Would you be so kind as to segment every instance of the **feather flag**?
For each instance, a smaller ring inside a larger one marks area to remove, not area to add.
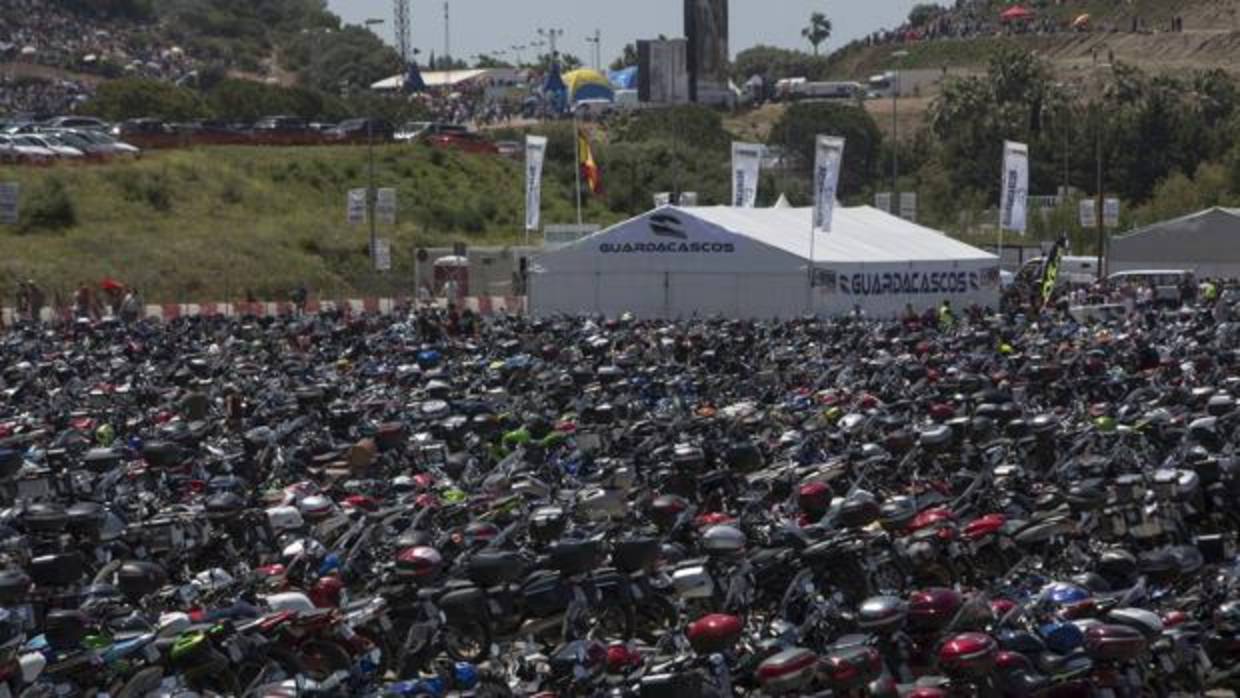
[[[593,154],[589,139],[584,130],[578,128],[578,152],[580,172],[592,194],[599,195],[603,193],[603,187],[601,173]]]

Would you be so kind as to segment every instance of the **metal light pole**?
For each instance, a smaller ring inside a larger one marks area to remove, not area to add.
[[[899,212],[899,190],[898,179],[899,173],[898,150],[898,100],[900,89],[900,73],[898,67],[892,72],[892,207],[895,211]],[[908,55],[908,51],[902,50],[890,54],[898,61]]]
[[[1095,106],[1095,109],[1096,169],[1096,202],[1097,212],[1096,216],[1097,232],[1097,277],[1100,282],[1104,277],[1103,266],[1106,243],[1104,221],[1103,165],[1102,138],[1102,120]]]
[[[597,29],[592,36],[587,36],[585,40],[588,44],[592,44],[594,57],[593,63],[595,70],[601,70],[601,30]]]
[[[375,168],[373,130],[374,120],[372,116],[366,116],[368,163],[367,212],[369,222],[369,253],[373,269],[377,269],[377,257],[376,253],[377,239],[377,223],[376,219],[377,193],[375,178]],[[373,31],[373,27],[384,24],[385,20],[378,18],[369,18],[365,20],[365,25]]]
[[[548,40],[552,62],[556,60],[558,53],[557,54],[556,43],[558,38],[564,35],[564,29],[546,28],[548,29],[538,29],[538,34]]]

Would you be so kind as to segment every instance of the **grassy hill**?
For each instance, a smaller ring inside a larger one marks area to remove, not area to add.
[[[376,183],[398,189],[398,224],[394,230],[380,226],[378,235],[392,240],[394,272],[383,277],[370,271],[367,255],[368,228],[345,223],[346,190],[367,185],[366,148],[336,147],[286,149],[216,148],[149,154],[137,162],[42,168],[0,168],[0,180],[21,182],[23,218],[28,224],[41,215],[48,223],[24,228],[0,227],[0,293],[9,294],[17,278],[32,277],[49,289],[66,292],[82,280],[112,276],[138,286],[150,300],[185,301],[239,298],[249,289],[261,297],[277,297],[304,281],[324,294],[381,293],[410,288],[414,248],[466,239],[472,244],[505,244],[518,241],[523,222],[523,172],[518,163],[505,159],[431,150],[423,146],[376,147]],[[570,191],[552,176],[544,179],[544,221],[561,222],[575,218]],[[587,219],[604,224],[618,217],[593,203]],[[74,220],[66,222],[63,207],[67,198]]]

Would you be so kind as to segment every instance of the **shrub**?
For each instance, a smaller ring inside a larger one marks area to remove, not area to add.
[[[60,230],[74,226],[78,221],[76,208],[64,182],[58,177],[49,177],[24,200],[21,211],[21,223],[19,229],[23,234],[40,230]]]

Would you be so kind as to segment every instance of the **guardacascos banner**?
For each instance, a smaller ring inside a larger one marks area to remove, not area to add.
[[[869,297],[878,296],[924,296],[963,295],[995,288],[999,282],[998,268],[990,269],[961,270],[957,269],[943,270],[869,272],[842,272],[820,269],[815,271],[816,284],[827,293],[835,292],[844,295]]]
[[[547,143],[547,137],[527,135],[526,143],[526,231],[535,232],[539,229],[540,223],[541,193],[541,181]]]

